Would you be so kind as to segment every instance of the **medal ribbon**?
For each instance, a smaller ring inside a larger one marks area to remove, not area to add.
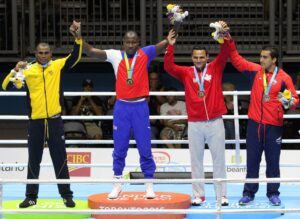
[[[267,82],[267,80],[265,70],[263,70],[263,75],[264,91],[265,95],[269,95],[270,90],[274,80],[278,72],[278,68],[277,65],[274,71],[270,81],[268,85]]]
[[[129,63],[128,58],[126,52],[124,52],[124,58],[126,66],[127,73],[128,77],[128,79],[132,79],[133,71],[135,64],[138,52],[136,52],[133,58],[133,60],[131,64],[131,66],[129,66]]]
[[[200,82],[198,74],[196,67],[194,65],[194,72],[196,80],[199,86],[200,91],[203,92],[204,92],[204,80],[206,73],[208,65],[207,63],[202,73],[201,80]]]

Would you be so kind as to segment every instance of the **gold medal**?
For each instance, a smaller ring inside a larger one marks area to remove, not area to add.
[[[205,96],[205,92],[203,91],[199,91],[198,94],[199,97],[202,98]]]
[[[135,82],[131,79],[127,79],[126,83],[127,83],[128,86],[132,86],[134,83]]]
[[[270,101],[270,96],[266,94],[264,94],[263,97],[263,101],[266,102]]]

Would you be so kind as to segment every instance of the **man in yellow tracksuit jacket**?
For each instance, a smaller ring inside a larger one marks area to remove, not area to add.
[[[6,77],[3,82],[2,87],[5,90],[11,87],[21,88],[22,83],[16,79],[16,72],[22,71],[25,79],[29,109],[28,144],[29,155],[27,179],[39,179],[40,166],[45,140],[47,142],[54,167],[57,179],[69,179],[69,172],[68,172],[63,125],[61,115],[63,104],[63,94],[61,78],[63,74],[77,64],[81,57],[82,51],[82,40],[79,38],[75,38],[75,42],[73,50],[67,57],[55,60],[52,60],[52,52],[48,43],[39,43],[36,48],[35,56],[37,61],[29,66],[26,62],[19,61],[15,67]],[[18,207],[25,208],[37,204],[39,184],[27,184],[26,191],[26,198]],[[75,207],[75,203],[73,200],[73,193],[70,189],[70,184],[58,184],[59,193],[63,199],[64,203],[67,207]]]

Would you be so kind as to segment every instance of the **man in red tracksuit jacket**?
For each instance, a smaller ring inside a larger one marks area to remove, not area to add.
[[[164,59],[164,67],[167,72],[182,82],[185,88],[185,96],[188,119],[188,129],[189,147],[191,159],[192,178],[204,178],[203,160],[205,145],[207,141],[212,156],[214,173],[213,174],[214,178],[226,178],[225,159],[225,133],[224,124],[221,116],[227,113],[222,90],[222,77],[226,62],[229,56],[229,49],[226,43],[221,45],[221,50],[216,58],[212,62],[208,63],[209,56],[205,48],[199,47],[194,47],[192,53],[193,66],[179,66],[174,63],[174,47],[176,40],[174,30],[173,35],[169,33],[168,40],[169,44]],[[192,205],[201,205],[205,200],[205,192],[203,183],[193,183],[193,194],[195,197],[192,201]],[[226,184],[222,183],[222,206],[228,205],[228,200],[226,197]],[[228,26],[223,21],[223,25]]]
[[[277,66],[278,58],[278,51],[276,47],[270,46],[265,47],[261,50],[260,57],[260,65],[246,60],[238,54],[233,40],[227,42],[230,49],[230,56],[233,66],[239,71],[246,75],[250,81],[251,87],[251,96],[248,114],[249,119],[248,123],[246,144],[247,156],[247,173],[246,178],[258,178],[262,153],[264,150],[266,162],[266,174],[267,178],[275,178],[280,177],[279,163],[282,139],[283,121],[283,106],[293,109],[298,104],[299,100],[294,87],[290,76]],[[258,183],[245,183],[244,188],[243,195],[238,204],[245,205],[250,203],[254,198],[259,186]],[[279,197],[279,183],[268,183],[266,194],[272,205],[280,205],[281,201]],[[280,97],[281,93],[286,90],[289,94],[290,91],[292,97],[288,100]]]

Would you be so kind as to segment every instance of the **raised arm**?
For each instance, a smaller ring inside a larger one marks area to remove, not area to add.
[[[220,51],[217,56],[210,64],[210,65],[214,65],[216,69],[217,68],[220,69],[220,72],[223,72],[224,69],[229,56],[230,50],[227,44],[228,43],[222,43],[220,47]],[[227,41],[226,39],[225,41]]]
[[[166,48],[168,44],[168,40],[166,39],[165,39],[161,41],[155,45],[155,53],[158,55],[162,53]]]
[[[70,53],[66,59],[64,66],[65,69],[70,69],[74,67],[80,60],[82,55],[82,39],[80,38],[75,38],[75,41],[72,52]]]
[[[174,61],[174,46],[176,42],[176,38],[175,36],[176,34],[174,30],[170,30],[170,31],[167,38],[168,44],[164,58],[164,67],[165,71],[169,73],[171,75],[180,80],[182,80],[183,74],[186,68],[187,67],[180,66],[175,64]]]
[[[94,47],[89,44],[83,40],[83,52],[87,55],[91,57],[97,58],[101,60],[102,61],[106,61],[107,57],[106,53],[105,51]]]
[[[225,43],[229,46],[230,54],[230,58],[233,65],[238,71],[243,72],[256,72],[261,69],[261,67],[260,65],[249,61],[242,57],[238,52],[236,48],[235,44],[233,40],[226,40]]]
[[[83,40],[82,38],[81,31],[81,23],[79,22],[73,21],[73,22],[70,28],[70,32],[74,37],[82,39],[82,45],[83,51],[86,54],[91,57],[97,58],[101,60],[101,61],[105,61],[107,58],[106,52],[103,50],[95,48]]]

